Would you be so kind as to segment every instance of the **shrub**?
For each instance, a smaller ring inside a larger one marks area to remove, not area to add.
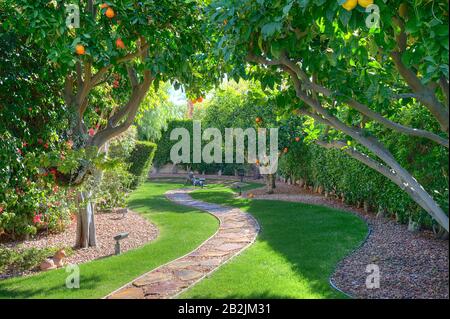
[[[73,254],[72,248],[68,247],[57,247],[35,248],[4,248],[0,247],[0,273],[11,272],[22,272],[36,269],[40,264],[43,261],[47,258],[53,256],[55,252],[62,248],[65,250],[67,257]]]
[[[124,207],[126,204],[126,200],[127,196],[130,191],[131,182],[133,181],[133,176],[128,170],[128,165],[121,163],[112,170],[106,170],[103,174],[100,184],[96,190],[96,200],[98,207],[102,210],[106,210],[118,207]]]
[[[131,184],[131,188],[135,188],[145,181],[151,168],[156,149],[156,144],[149,142],[138,141],[130,155],[129,160],[128,160],[130,164],[129,171],[133,176]]]
[[[122,162],[126,162],[134,148],[137,140],[137,129],[135,126],[131,126],[128,130],[113,139],[109,143],[108,156],[113,159],[117,159]]]

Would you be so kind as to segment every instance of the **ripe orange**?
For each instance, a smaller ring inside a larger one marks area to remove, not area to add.
[[[257,159],[255,163],[257,164],[255,165],[257,165],[261,164],[260,163],[259,159],[258,161]]]
[[[113,9],[109,7],[108,8],[105,13],[106,16],[111,19],[115,16],[115,13]]]
[[[261,117],[256,117],[255,121],[257,122],[255,123],[261,123],[262,121]]]
[[[82,44],[78,44],[78,46],[77,44],[75,50],[78,55],[84,55],[85,53],[85,48]]]
[[[300,137],[296,137],[295,140],[297,142],[301,141],[300,140]]]
[[[370,5],[374,3],[374,1],[372,0],[358,0],[358,4],[362,7],[366,8]]]
[[[116,41],[116,47],[119,49],[125,49],[125,45],[122,39],[120,38],[119,37]]]
[[[358,4],[358,0],[347,0],[343,5],[342,3],[342,7],[348,11],[350,11],[354,9],[357,5]]]
[[[202,103],[203,101],[203,97],[199,97],[196,101],[199,103]]]
[[[100,5],[101,10],[102,9],[107,8],[110,6],[108,4],[104,3]]]

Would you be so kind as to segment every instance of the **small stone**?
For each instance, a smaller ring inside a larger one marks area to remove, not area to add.
[[[244,246],[241,244],[233,244],[229,243],[231,244],[225,244],[218,247],[217,249],[224,251],[230,252],[231,251],[238,250],[236,249],[240,249]]]
[[[203,276],[203,273],[192,270],[178,270],[180,271],[175,271],[175,275],[180,279],[184,281],[189,281],[193,280],[198,279]]]
[[[201,261],[199,264],[202,266],[210,267],[214,267],[220,265],[220,264],[222,260],[217,258],[213,259],[209,259]]]
[[[132,288],[126,288],[115,293],[108,298],[110,299],[144,299],[144,293],[142,289],[138,288]]]
[[[195,261],[185,260],[182,260],[174,262],[169,265],[170,268],[183,268],[191,266],[198,265],[199,263]]]
[[[207,251],[203,253],[199,256],[210,257],[222,257],[230,253],[227,251]]]
[[[149,286],[144,287],[145,295],[148,299],[148,296],[155,296],[160,297],[169,295],[180,290],[185,287],[182,285],[178,285],[174,282],[169,281],[165,282],[161,282],[153,284]]]
[[[139,287],[149,285],[158,282],[166,280],[168,280],[171,278],[170,274],[166,274],[161,272],[157,272],[155,273],[151,273],[140,278],[134,281],[133,284],[134,286]]]

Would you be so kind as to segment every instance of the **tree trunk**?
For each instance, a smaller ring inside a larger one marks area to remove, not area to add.
[[[77,226],[76,247],[80,248],[95,247],[97,246],[95,225],[94,218],[94,214],[95,208],[93,202],[91,201],[92,193],[93,192],[81,191],[78,194],[78,207]]]
[[[266,193],[269,194],[273,194],[274,192],[274,187],[275,181],[274,176],[273,174],[270,174],[266,175],[266,186],[267,188]]]

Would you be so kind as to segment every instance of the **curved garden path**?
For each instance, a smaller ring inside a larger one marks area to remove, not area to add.
[[[194,251],[186,255],[157,268],[145,274],[105,297],[109,299],[162,299],[175,297],[198,282],[250,246],[255,240],[260,228],[256,220],[250,215],[238,209],[194,200],[189,194],[192,190],[188,189],[179,189],[167,192],[166,197],[175,203],[195,208],[209,213],[216,217],[220,223],[218,231]]]

